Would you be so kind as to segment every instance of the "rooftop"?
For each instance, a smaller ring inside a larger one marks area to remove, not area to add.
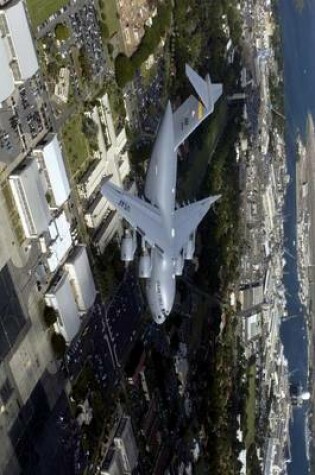
[[[70,187],[64,164],[61,148],[56,134],[48,134],[46,141],[34,152],[41,152],[48,178],[50,187],[53,194],[55,203],[57,207],[61,206],[67,199],[70,193]]]
[[[22,0],[3,10],[4,11],[8,27],[10,38],[13,44],[14,50],[14,54],[18,62],[22,81],[28,79],[37,72],[39,66],[38,65],[35,49],[33,43],[29,25],[27,19],[25,9]]]
[[[9,59],[4,39],[0,35],[0,62],[1,66],[0,71],[0,82],[1,86],[0,91],[0,102],[2,102],[8,98],[12,94],[14,90],[14,85],[13,74],[11,69],[9,65]]]

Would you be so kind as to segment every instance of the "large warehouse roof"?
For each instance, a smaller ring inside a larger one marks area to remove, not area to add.
[[[67,199],[70,193],[70,187],[64,164],[61,149],[56,134],[50,134],[47,143],[42,146],[41,149],[45,166],[48,176],[55,203],[56,203],[57,207],[61,206]]]
[[[87,254],[86,247],[82,245],[79,245],[69,260],[66,262],[65,267],[68,272],[73,289],[75,293],[78,306],[81,311],[86,311],[93,305],[96,295],[96,291],[94,281],[89,262]]]
[[[49,268],[51,272],[55,271],[56,269],[62,262],[72,245],[72,240],[70,230],[70,224],[66,217],[65,212],[63,212],[52,221],[49,227],[49,231],[52,241],[52,242],[49,246],[50,255],[47,260]]]
[[[20,2],[4,10],[10,35],[20,70],[22,80],[26,80],[35,74],[39,68],[35,50],[30,31],[30,28],[27,19],[26,14],[22,0]]]
[[[45,296],[46,303],[56,309],[60,317],[60,321],[58,321],[58,325],[68,342],[72,340],[79,330],[81,322],[79,316],[78,309],[72,292],[67,273],[64,273],[55,285],[49,289]]]
[[[27,237],[38,235],[47,230],[51,219],[51,217],[45,196],[36,161],[32,159],[28,159],[23,162],[23,165],[12,174],[9,179],[12,187],[12,190],[21,219]]]
[[[0,103],[7,99],[14,91],[14,85],[13,74],[11,69],[9,65],[9,60],[4,39],[0,36],[0,82],[1,87],[0,88]]]

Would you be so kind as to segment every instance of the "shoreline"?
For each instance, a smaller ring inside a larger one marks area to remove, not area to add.
[[[298,159],[296,163],[296,191],[297,235],[297,263],[299,287],[299,295],[302,304],[305,310],[305,317],[308,345],[308,356],[307,381],[308,389],[311,394],[310,404],[306,416],[306,427],[308,427],[309,439],[306,438],[306,451],[310,453],[310,457],[312,461],[312,454],[315,450],[315,442],[314,438],[315,430],[315,413],[314,409],[315,397],[315,386],[313,382],[315,377],[315,315],[313,302],[315,302],[315,267],[313,263],[315,262],[315,250],[312,245],[315,241],[315,129],[313,119],[310,112],[307,117],[307,121],[305,145],[299,136],[297,140],[297,153]]]

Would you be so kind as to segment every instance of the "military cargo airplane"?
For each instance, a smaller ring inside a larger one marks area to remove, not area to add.
[[[158,324],[162,324],[170,313],[174,303],[176,288],[176,276],[182,275],[185,260],[192,260],[194,255],[196,228],[211,206],[220,196],[213,196],[177,209],[176,202],[177,156],[178,148],[200,123],[213,112],[215,104],[222,94],[222,84],[212,84],[208,74],[203,80],[190,66],[186,65],[186,74],[198,96],[191,95],[173,114],[170,102],[168,102],[163,118],[159,126],[156,139],[146,173],[144,198],[137,197],[127,192],[110,182],[110,177],[106,178],[102,186],[102,193],[130,225],[132,229],[127,229],[121,243],[121,259],[127,262],[133,260],[137,245],[136,232],[141,236],[141,253],[139,261],[139,277],[147,279],[146,292],[148,302],[154,321]]]

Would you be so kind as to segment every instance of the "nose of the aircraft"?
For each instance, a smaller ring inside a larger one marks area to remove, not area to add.
[[[165,322],[166,316],[161,313],[155,313],[157,314],[152,314],[154,321],[159,325],[163,324]]]

